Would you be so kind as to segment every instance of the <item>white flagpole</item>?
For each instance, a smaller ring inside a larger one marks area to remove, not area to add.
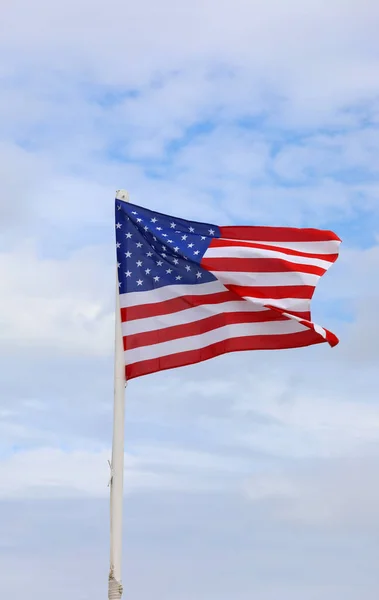
[[[126,386],[123,341],[121,322],[118,275],[116,273],[115,336],[114,377],[114,400],[113,433],[110,487],[110,566],[108,592],[108,600],[121,600],[123,590],[121,580],[122,546],[122,528],[123,494],[124,454],[125,386]],[[127,192],[120,190],[116,192],[116,199],[123,201],[128,201],[129,197]]]

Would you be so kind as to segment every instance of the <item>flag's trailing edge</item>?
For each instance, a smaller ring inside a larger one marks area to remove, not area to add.
[[[337,259],[341,240],[331,231],[282,227],[238,226],[221,227],[168,216],[116,199],[116,240],[120,301],[126,371],[126,378],[130,379],[155,372],[200,362],[228,352],[247,350],[271,350],[301,347],[326,342],[334,346],[339,342],[335,334],[311,322],[310,303],[318,280]]]

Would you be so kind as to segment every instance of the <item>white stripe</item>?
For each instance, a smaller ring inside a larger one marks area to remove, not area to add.
[[[313,324],[314,328],[315,331],[320,335],[326,339],[327,335],[325,329],[318,325],[317,324]]]
[[[320,335],[326,339],[327,335],[325,329],[320,326],[309,321],[306,322],[311,323],[311,324],[316,332]],[[287,318],[293,319],[304,322],[304,320],[297,316],[289,314],[290,313],[283,312],[283,315],[289,317]]]
[[[306,253],[319,254],[337,254],[339,250],[340,242],[336,240],[313,242],[279,242],[246,240],[240,239],[242,240],[229,240],[236,242],[246,242],[254,244],[254,243],[263,245],[280,247]],[[226,238],[221,238],[225,241],[230,241]]]
[[[227,302],[220,304],[208,304],[191,308],[174,313],[150,317],[128,321],[122,323],[122,328],[124,336],[156,330],[179,325],[183,325],[213,316],[217,314],[228,313],[253,312],[263,312],[268,310],[264,306],[254,303],[243,300]]]
[[[221,292],[225,292],[226,288],[218,281],[212,281],[212,282],[189,285],[173,285],[161,287],[150,291],[132,292],[124,294],[120,294],[120,304],[121,308],[125,308],[133,306],[140,306],[145,304],[156,303],[188,295],[204,295]]]
[[[182,352],[200,349],[221,341],[234,338],[258,335],[277,335],[292,334],[304,331],[308,328],[294,320],[276,322],[228,325],[199,335],[183,338],[130,350],[124,352],[125,360],[125,364],[130,365],[140,361],[158,358]]]
[[[310,309],[310,300],[300,299],[294,298],[276,299],[264,298],[246,297],[245,295],[244,299],[256,305],[269,306],[273,306],[281,310],[289,311],[302,312],[308,312]]]
[[[211,271],[224,285],[228,285],[232,284],[242,286],[268,287],[289,286],[297,286],[302,285],[315,287],[320,277],[319,275],[288,271],[289,272],[271,273],[260,272],[256,273]]]
[[[209,247],[204,255],[203,259],[214,258],[259,258],[266,259],[277,258],[296,264],[303,264],[317,266],[325,269],[326,270],[331,266],[332,262],[321,259],[290,255],[279,251],[277,251],[266,249],[255,248],[247,246],[226,246],[222,247]]]

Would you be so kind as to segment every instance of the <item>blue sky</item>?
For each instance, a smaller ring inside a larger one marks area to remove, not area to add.
[[[116,188],[127,188],[134,203],[180,217],[220,224],[267,224],[319,227],[335,230],[343,240],[340,259],[321,281],[312,306],[315,321],[339,334],[341,345],[274,353],[246,353],[220,357],[206,363],[133,381],[127,391],[126,418],[124,561],[125,598],[150,600],[153,594],[165,600],[305,600],[376,600],[379,592],[377,541],[379,530],[379,407],[377,395],[379,267],[379,45],[377,33],[379,9],[372,0],[287,0],[242,0],[178,2],[141,0],[130,7],[119,1],[5,2],[0,27],[0,273],[3,289],[0,299],[0,597],[48,600],[53,589],[56,600],[99,600],[106,596],[108,561],[108,464],[112,431],[114,300],[114,197]]]

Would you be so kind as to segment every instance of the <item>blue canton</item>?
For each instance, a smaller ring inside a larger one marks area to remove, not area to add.
[[[119,288],[121,293],[153,290],[164,286],[177,284],[184,285],[193,285],[215,281],[216,277],[204,269],[200,267],[200,263],[213,238],[220,237],[220,231],[217,226],[208,224],[193,222],[161,214],[120,200],[116,200],[115,219]]]

